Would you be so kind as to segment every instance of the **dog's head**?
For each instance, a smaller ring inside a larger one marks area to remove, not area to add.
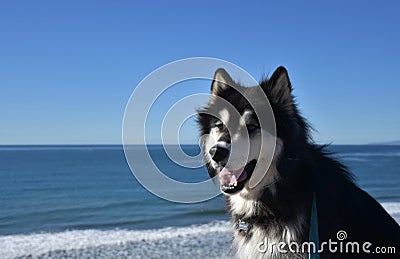
[[[281,154],[285,141],[292,141],[299,134],[297,129],[302,128],[297,121],[297,116],[302,121],[298,113],[291,93],[292,88],[285,68],[279,67],[270,78],[263,81],[258,86],[250,87],[244,87],[234,81],[224,69],[218,69],[215,73],[211,88],[211,96],[207,106],[198,111],[198,120],[201,130],[201,144],[210,178],[218,175],[222,193],[228,195],[240,192],[245,195],[256,192],[261,188],[278,179],[279,175],[273,172],[269,173],[267,168],[260,168],[255,166],[269,154],[260,154],[261,150],[265,153],[276,151],[272,156],[272,168],[276,162],[277,157]],[[269,101],[275,118],[276,132],[270,132],[267,125],[262,127],[260,122],[263,118],[258,118],[257,107],[267,106],[265,96]],[[255,187],[249,185],[249,179],[257,177],[261,179]],[[260,95],[260,89],[264,95],[264,100]]]

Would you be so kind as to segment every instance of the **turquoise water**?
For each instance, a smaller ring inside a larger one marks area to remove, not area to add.
[[[24,234],[42,232],[57,232],[69,230],[97,229],[101,230],[118,229],[150,229],[168,226],[182,226],[206,223],[217,220],[229,219],[224,210],[225,206],[221,196],[205,202],[193,204],[182,204],[169,202],[155,196],[142,187],[133,176],[128,166],[121,146],[1,146],[0,154],[0,235]],[[330,147],[336,157],[349,167],[355,175],[360,186],[382,203],[389,203],[394,212],[398,214],[400,201],[400,146],[334,146]],[[171,178],[187,182],[197,182],[209,179],[204,167],[196,169],[181,168],[169,160],[161,146],[151,146],[149,150],[155,163]],[[200,149],[196,146],[183,146],[184,151],[192,155],[197,154]],[[138,147],[138,154],[143,152]]]

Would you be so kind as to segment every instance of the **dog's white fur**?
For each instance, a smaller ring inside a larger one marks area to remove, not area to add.
[[[287,226],[282,226],[280,233],[275,230],[278,228],[262,228],[255,226],[253,226],[246,235],[251,235],[251,238],[245,242],[246,237],[239,234],[238,230],[235,230],[234,241],[233,243],[237,258],[302,258],[307,255],[289,253],[285,254],[280,253],[277,246],[281,242],[288,244],[299,239],[300,232],[295,228],[290,228]],[[237,193],[228,197],[231,207],[231,213],[243,215],[246,217],[251,217],[262,207],[261,203],[256,200],[244,198],[248,195],[248,190],[244,189]],[[296,219],[297,222],[293,222],[293,226],[306,224],[306,215],[299,215]],[[267,250],[265,253],[260,252],[258,248]],[[237,222],[233,222],[233,228],[236,229]]]

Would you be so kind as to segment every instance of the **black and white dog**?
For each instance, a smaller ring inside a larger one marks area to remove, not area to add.
[[[300,115],[294,99],[287,71],[284,67],[279,67],[270,78],[263,80],[258,86],[244,87],[234,81],[224,69],[217,69],[211,88],[211,96],[207,106],[198,111],[198,120],[201,130],[203,150],[209,175],[218,179],[235,227],[233,247],[238,258],[308,258],[307,251],[297,249],[293,243],[301,244],[310,241],[309,236],[313,200],[314,196],[317,210],[318,239],[321,258],[400,258],[400,227],[381,205],[354,183],[352,175],[345,166],[331,158],[324,148],[313,143],[306,120]],[[260,127],[260,119],[256,114],[254,107],[266,105],[259,94],[260,88],[268,99],[275,119],[276,133],[270,133],[268,127]],[[275,146],[269,167],[256,167],[268,155],[269,145]],[[232,146],[240,147],[247,140],[248,145],[245,159],[240,151],[234,152]],[[348,236],[340,242],[337,236],[340,231],[345,231]],[[249,184],[254,177],[261,179],[255,186]],[[379,247],[387,248],[385,253],[377,254]],[[328,240],[336,243],[328,247]],[[232,106],[236,111],[232,113]]]

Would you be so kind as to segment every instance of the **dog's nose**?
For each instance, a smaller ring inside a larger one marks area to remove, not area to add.
[[[210,148],[209,153],[214,161],[219,163],[222,162],[226,162],[227,159],[229,155],[229,149],[222,147],[218,145],[214,145],[214,146]]]

